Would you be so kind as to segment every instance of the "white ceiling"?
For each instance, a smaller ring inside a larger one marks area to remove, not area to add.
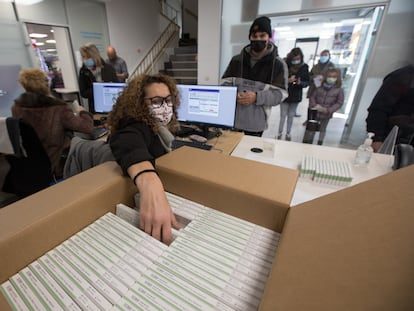
[[[372,14],[374,8],[359,8],[357,9],[345,10],[341,11],[304,14],[299,15],[281,16],[277,16],[271,17],[271,23],[273,28],[286,27],[290,27],[290,30],[282,30],[282,32],[278,31],[276,35],[278,38],[285,37],[305,38],[312,37],[323,37],[333,32],[331,30],[340,24],[345,25],[352,25],[363,22],[365,20],[371,20]],[[286,32],[292,32],[289,34]]]

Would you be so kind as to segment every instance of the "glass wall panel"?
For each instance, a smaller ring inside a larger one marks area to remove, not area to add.
[[[67,2],[67,11],[70,22],[70,30],[72,41],[74,51],[75,51],[78,68],[81,66],[81,61],[79,51],[79,47],[84,44],[90,42],[95,44],[100,51],[103,58],[106,58],[106,46],[109,45],[109,34],[106,15],[105,4],[92,1],[71,0]]]
[[[21,68],[30,66],[31,62],[25,43],[28,44],[28,40],[24,40],[24,30],[21,24],[17,22],[15,16],[12,3],[0,2],[0,42],[2,42],[0,52],[0,116],[11,116],[11,107],[15,98],[20,94],[22,90],[17,81],[18,74]]]
[[[19,17],[20,20],[29,21],[41,21],[46,24],[66,25],[68,22],[66,18],[64,0],[44,0],[37,3],[29,5],[21,4],[25,1],[17,1],[16,5]]]

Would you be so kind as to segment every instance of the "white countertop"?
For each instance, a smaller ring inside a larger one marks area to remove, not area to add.
[[[383,175],[392,171],[392,167],[394,160],[394,156],[375,153],[373,154],[369,163],[366,167],[360,167],[352,164],[356,151],[347,149],[299,143],[245,135],[233,151],[231,155],[247,159],[294,169],[299,170],[303,156],[308,155],[324,160],[344,161],[350,164],[353,180],[349,186]],[[343,186],[339,186],[317,183],[307,179],[299,178],[296,187],[294,195],[291,202],[292,207],[293,206],[345,188]],[[258,153],[250,151],[254,147],[262,149],[264,152]]]

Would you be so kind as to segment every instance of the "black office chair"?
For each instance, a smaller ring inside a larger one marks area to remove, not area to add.
[[[21,143],[25,154],[9,154],[5,156],[10,166],[10,170],[6,176],[2,190],[5,192],[14,194],[20,199],[30,195],[47,187],[53,182],[53,177],[50,160],[40,140],[32,126],[20,119],[17,120]]]

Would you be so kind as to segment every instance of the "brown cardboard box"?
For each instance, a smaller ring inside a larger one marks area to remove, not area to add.
[[[179,149],[158,159],[156,165],[167,191],[174,193],[229,214],[277,231],[281,232],[289,207],[292,198],[299,173],[295,170],[284,168],[220,154],[213,154],[205,151],[187,147]]]
[[[296,171],[250,161],[183,147],[159,159],[157,165],[166,190],[251,221],[278,230],[283,228],[281,241],[261,305],[260,310],[414,310],[414,224],[414,195],[413,189],[414,166],[409,167],[378,178],[289,209],[289,204],[297,177]],[[108,162],[83,173],[0,210],[0,283],[40,256],[108,211],[113,211],[115,204],[121,202],[131,205],[135,190],[130,180],[121,176],[120,170],[114,162]],[[0,294],[0,310],[9,310],[4,298]]]

